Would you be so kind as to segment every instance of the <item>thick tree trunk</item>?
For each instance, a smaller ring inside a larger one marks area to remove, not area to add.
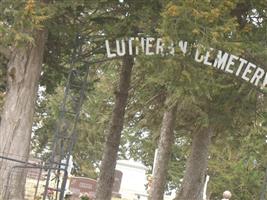
[[[96,195],[96,200],[110,200],[112,195],[112,189],[114,180],[116,161],[120,143],[122,129],[123,129],[124,116],[128,98],[128,92],[130,85],[131,75],[133,64],[133,59],[130,57],[124,57],[121,71],[118,89],[116,93],[115,104],[112,115],[108,132],[101,165],[100,169],[100,173],[97,186]]]
[[[181,189],[177,194],[175,200],[203,200],[203,189],[205,181],[205,177],[207,168],[208,158],[208,149],[212,132],[211,128],[199,128],[201,129],[197,130],[193,137],[191,152],[186,164],[186,169],[182,184]]]
[[[166,110],[163,117],[161,130],[159,143],[158,146],[158,152],[156,160],[152,183],[152,185],[150,191],[150,195],[149,199],[154,200],[163,200],[165,188],[167,172],[168,170],[168,163],[170,159],[172,147],[174,139],[174,128],[176,116],[177,109],[177,105],[172,106],[169,110]]]
[[[11,55],[8,66],[8,89],[3,110],[1,123],[0,126],[0,155],[9,157],[23,161],[27,161],[28,159],[30,148],[30,143],[33,119],[36,97],[41,70],[45,43],[46,39],[46,30],[40,30],[35,32],[34,36],[35,40],[35,43],[22,48],[15,48]],[[0,159],[0,199],[19,200],[24,199],[24,195],[25,175],[24,170],[14,167],[20,163],[8,161],[4,159]]]

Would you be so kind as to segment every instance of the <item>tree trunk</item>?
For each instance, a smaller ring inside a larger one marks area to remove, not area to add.
[[[192,145],[191,152],[186,164],[186,169],[182,184],[181,189],[177,194],[175,200],[203,200],[203,189],[205,181],[205,177],[207,168],[208,158],[208,149],[212,132],[211,128],[201,128],[194,134],[193,139]]]
[[[131,75],[133,64],[133,59],[130,57],[124,57],[121,71],[120,76],[118,91],[116,91],[115,105],[113,110],[109,128],[107,136],[102,160],[100,169],[100,173],[97,186],[96,195],[96,200],[110,200],[112,195],[112,190],[114,179],[117,155],[119,148],[124,119],[125,109],[127,104],[128,96],[128,92],[130,85]]]
[[[2,118],[0,126],[0,155],[9,157],[26,162],[28,159],[29,154],[35,103],[39,80],[41,72],[44,48],[46,39],[46,30],[39,30],[34,33],[35,43],[26,45],[26,47],[13,49],[8,65],[8,89],[2,114]],[[1,159],[0,162],[0,199],[16,200],[20,200],[24,199],[24,188],[26,177],[23,169],[16,168],[15,165],[23,165],[21,164]]]
[[[174,131],[173,131],[175,123],[177,108],[177,104],[176,104],[168,110],[166,110],[163,117],[161,130],[159,143],[158,148],[158,152],[156,160],[152,183],[152,185],[150,191],[150,195],[149,199],[154,200],[163,200],[164,196],[165,187],[168,168],[168,163],[170,159],[172,147],[174,139]]]
[[[267,184],[267,167],[265,171],[265,176],[263,181],[261,190],[260,195],[260,200],[266,200],[266,196]]]

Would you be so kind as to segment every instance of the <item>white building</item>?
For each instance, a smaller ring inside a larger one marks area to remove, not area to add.
[[[133,200],[139,200],[137,199],[143,200],[147,200],[148,193],[146,189],[146,184],[148,183],[146,173],[147,169],[144,165],[139,162],[138,162],[131,160],[121,160],[117,161],[116,169],[122,172],[123,173],[120,191],[121,196],[122,194],[122,199]],[[174,197],[166,196],[163,198],[166,200],[172,199]]]
[[[146,189],[145,185],[147,184],[146,172],[147,168],[142,164],[138,162],[131,160],[120,160],[118,161],[117,162],[116,169],[122,172],[123,173],[120,191],[120,195],[121,194],[123,199],[133,200],[137,200],[139,195],[139,200],[146,200],[148,195]]]

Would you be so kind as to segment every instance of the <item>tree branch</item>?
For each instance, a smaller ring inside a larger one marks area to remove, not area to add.
[[[0,54],[4,55],[7,59],[9,59],[11,55],[11,50],[1,45],[0,46]]]

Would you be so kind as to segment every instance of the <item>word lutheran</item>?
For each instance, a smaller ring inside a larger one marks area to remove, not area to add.
[[[130,55],[141,55],[139,54],[148,55],[173,55],[175,54],[175,50],[173,42],[171,42],[169,46],[164,43],[162,38],[156,38],[150,37],[144,38],[132,37],[126,40],[124,39],[118,40],[118,39],[114,42],[112,43],[108,40],[105,41],[107,56],[109,58],[111,58],[119,56],[124,56],[126,53]],[[179,45],[183,53],[184,52],[185,54],[187,46],[187,42],[179,41]]]
[[[164,56],[169,55],[174,56],[177,50],[184,56],[189,56],[194,59],[195,62],[206,65],[225,72],[232,74],[261,89],[265,88],[267,85],[267,74],[265,70],[251,62],[250,62],[243,58],[220,50],[216,50],[212,48],[207,49],[200,45],[196,44],[188,45],[188,41],[178,41],[177,49],[172,41],[169,45],[164,44],[163,38],[154,38],[150,37],[144,38],[136,38],[132,37],[127,40],[123,39],[119,40],[117,39],[115,42],[111,43],[107,40],[105,41],[106,47],[107,57],[111,58],[119,56],[123,56],[127,54],[132,55],[159,55]]]

